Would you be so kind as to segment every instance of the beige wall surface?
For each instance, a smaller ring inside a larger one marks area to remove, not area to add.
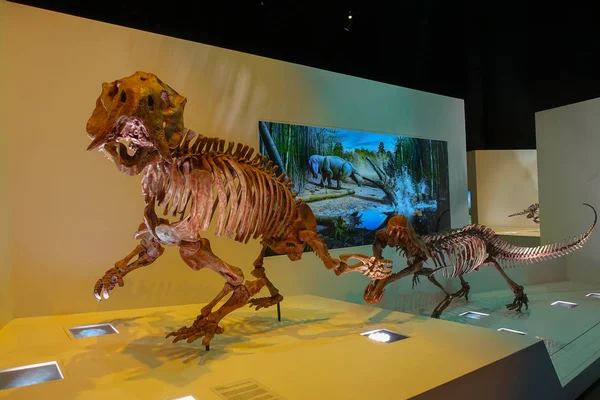
[[[589,203],[600,211],[600,98],[536,113],[536,138],[538,150],[540,197],[543,201],[541,233],[542,242],[546,243],[582,233],[592,221],[593,213],[581,203]],[[600,283],[600,241],[598,232],[594,232],[587,245],[563,260],[568,279]]]
[[[153,72],[187,98],[185,124],[199,133],[256,146],[259,119],[448,140],[452,226],[464,226],[468,221],[464,105],[463,101],[190,42],[9,3],[5,4],[9,42],[3,58],[8,61],[8,123],[11,175],[12,242],[15,313],[18,317],[203,302],[213,298],[223,285],[223,279],[208,270],[193,272],[181,262],[175,249],[169,249],[159,261],[126,277],[125,287],[116,289],[109,300],[98,304],[92,294],[93,283],[111,266],[137,245],[132,236],[141,220],[143,208],[139,177],[122,176],[101,154],[84,151],[90,141],[84,130],[103,83],[129,75],[138,70]],[[360,302],[367,279],[359,274],[339,278],[325,270],[313,253],[307,253],[301,262],[292,263],[285,257],[268,258],[264,267],[283,295],[314,294]],[[243,245],[207,234],[215,253],[248,273],[259,250],[258,242]],[[350,250],[370,254],[369,246]],[[397,259],[397,268],[402,268],[404,261]],[[423,290],[435,290],[427,282]],[[397,291],[410,290],[398,285]],[[348,248],[333,254],[350,252]]]
[[[508,219],[508,215],[521,211],[533,204],[538,202],[538,185],[537,154],[536,150],[487,150],[485,151],[475,151],[477,219],[478,224],[497,226],[536,227],[535,223],[524,216],[516,216]]]
[[[492,150],[490,151],[475,151],[469,152],[468,166],[469,186],[472,191],[472,210],[474,223],[494,227],[512,227],[516,229],[539,228],[533,221],[522,216],[508,217],[508,215],[521,211],[533,203],[539,202],[538,189],[538,150]],[[506,271],[510,278],[522,285],[526,286],[566,280],[565,266],[560,258],[517,267]],[[494,269],[482,269],[479,273],[469,274],[468,279],[476,278],[478,285],[476,291],[487,291],[507,287],[505,282]],[[517,246],[529,247],[540,246],[539,237],[511,236],[506,235],[503,239]],[[578,231],[566,233],[555,240],[560,240]]]
[[[11,250],[10,239],[10,222],[11,216],[9,200],[10,191],[9,193],[8,168],[9,164],[7,159],[9,152],[8,141],[9,131],[6,126],[8,111],[8,97],[4,92],[0,96],[0,190],[0,210],[4,210],[4,216],[2,225],[0,228],[0,329],[8,323],[13,317],[13,303],[10,254]],[[0,4],[0,48],[5,49],[8,42],[5,26],[7,22],[5,10],[6,3],[3,0]],[[5,88],[7,83],[6,62],[0,62],[0,75],[1,79],[0,87]]]

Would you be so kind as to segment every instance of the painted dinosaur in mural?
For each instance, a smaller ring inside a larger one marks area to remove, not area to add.
[[[548,259],[562,257],[582,247],[589,239],[597,223],[597,212],[590,204],[584,204],[592,209],[594,218],[590,228],[582,235],[544,246],[530,247],[519,247],[504,240],[495,234],[493,230],[479,225],[469,225],[463,228],[441,234],[419,236],[410,223],[403,215],[396,215],[390,219],[386,227],[378,230],[373,246],[373,254],[377,259],[382,257],[383,249],[388,246],[394,248],[407,259],[407,267],[384,278],[372,280],[364,290],[364,301],[373,304],[379,302],[384,294],[386,286],[406,276],[413,275],[413,288],[420,276],[425,276],[445,293],[445,298],[434,310],[431,316],[437,319],[455,298],[465,297],[467,301],[470,287],[463,276],[487,265],[493,266],[507,282],[514,294],[513,302],[506,305],[509,310],[521,311],[523,305],[528,309],[528,299],[523,287],[508,277],[504,270],[509,267],[537,262]],[[458,277],[461,282],[461,289],[453,293],[448,293],[436,279],[436,272],[446,277]],[[434,265],[424,266],[429,260]],[[341,259],[346,259],[342,254]]]
[[[125,276],[134,270],[154,263],[164,252],[164,246],[177,246],[184,262],[194,270],[209,268],[225,278],[224,287],[210,303],[203,307],[193,324],[168,334],[174,342],[185,339],[189,342],[202,338],[202,343],[207,346],[215,335],[225,331],[219,323],[230,312],[247,304],[258,309],[275,305],[284,299],[267,276],[262,262],[267,247],[293,261],[300,259],[306,246],[310,247],[322,261],[325,267],[338,275],[356,271],[375,279],[382,279],[391,273],[390,261],[361,255],[345,256],[359,260],[357,264],[351,265],[332,257],[318,233],[315,217],[309,206],[296,197],[291,179],[248,146],[200,135],[184,127],[183,116],[186,99],[151,73],[137,72],[131,76],[104,84],[94,110],[87,124],[87,132],[92,141],[87,150],[99,149],[123,174],[142,175],[142,192],[146,205],[143,217],[135,235],[139,243],[132,252],[117,262],[95,283],[94,294],[98,300],[109,298],[109,292],[117,286],[123,286]],[[215,219],[216,234],[245,244],[251,239],[260,239],[262,246],[251,274],[257,279],[247,282],[241,269],[222,260],[212,252],[209,240],[199,235],[206,231]],[[270,297],[253,298],[264,286],[268,289]],[[230,294],[229,299],[215,312],[217,303]],[[163,209],[162,217],[156,213],[159,208]]]
[[[540,223],[539,210],[539,203],[534,203],[524,210],[520,212],[512,214],[507,217],[512,217],[517,216],[526,215],[526,218],[534,220],[533,221],[533,222],[538,224]]]
[[[332,188],[332,180],[337,180],[337,189],[341,189],[341,182],[350,177],[359,187],[361,184],[357,178],[361,176],[350,162],[338,156],[331,156],[313,155],[309,157],[308,162],[312,176],[316,179],[321,175],[321,180],[319,184],[323,188],[326,183],[328,187]]]

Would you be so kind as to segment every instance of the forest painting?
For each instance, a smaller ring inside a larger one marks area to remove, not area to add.
[[[342,248],[372,244],[376,230],[381,229],[394,214],[405,214],[420,235],[450,229],[449,181],[447,143],[442,141],[355,131],[260,121],[259,126],[260,152],[287,174],[293,181],[299,198],[310,205],[317,219],[319,233],[324,239],[329,249]]]

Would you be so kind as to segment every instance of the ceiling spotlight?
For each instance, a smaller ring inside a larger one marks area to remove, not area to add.
[[[348,16],[348,21],[345,27],[343,28],[347,31],[351,31],[350,30],[353,24],[354,20],[353,21],[353,16],[351,11],[349,11]]]

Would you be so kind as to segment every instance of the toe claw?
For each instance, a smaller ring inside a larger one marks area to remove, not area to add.
[[[210,343],[215,334],[219,334],[224,332],[224,328],[220,327],[216,322],[208,319],[204,316],[200,315],[190,327],[185,326],[174,332],[167,334],[166,338],[174,336],[173,344],[174,343],[185,339],[187,343],[191,343],[204,336],[202,343],[206,346]]]

